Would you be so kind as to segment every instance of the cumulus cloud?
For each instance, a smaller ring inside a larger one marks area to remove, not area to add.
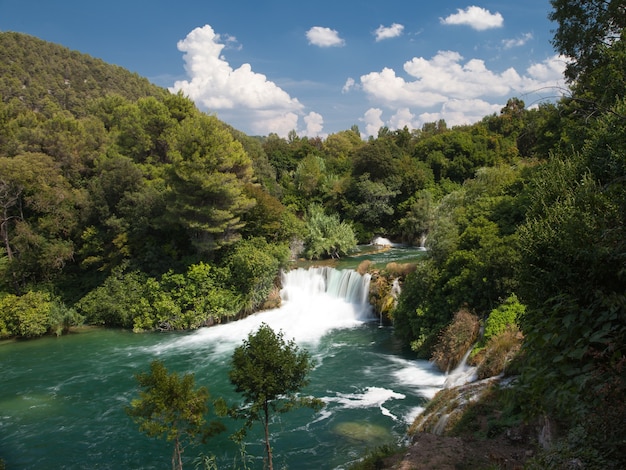
[[[555,56],[530,66],[521,74],[512,67],[500,72],[489,70],[483,61],[478,59],[465,60],[459,53],[451,51],[441,51],[429,60],[417,56],[404,64],[404,71],[408,78],[399,77],[393,69],[385,68],[379,72],[372,72],[360,77],[361,86],[369,101],[376,106],[377,113],[362,118],[372,129],[381,122],[391,128],[409,127],[414,128],[424,123],[444,119],[450,125],[465,124],[477,121],[486,115],[499,111],[508,98],[515,96],[523,98],[548,89],[552,91],[564,89],[563,72],[566,64],[562,57]],[[394,114],[384,122],[382,108],[388,109]],[[422,113],[416,117],[415,110],[426,110],[436,108]]]
[[[384,122],[381,118],[383,111],[379,108],[370,108],[365,112],[363,117],[359,120],[365,123],[365,134],[370,136],[377,135],[378,131],[380,127],[384,126]]]
[[[409,108],[399,108],[396,112],[388,121],[388,127],[392,129],[403,129],[405,126],[409,129],[413,129],[419,126],[418,125],[415,119],[416,117],[410,110]]]
[[[394,22],[391,26],[387,27],[381,25],[376,29],[374,33],[376,42],[378,42],[387,39],[394,38],[399,36],[403,33],[404,27],[403,25]]]
[[[322,115],[315,112],[311,112],[303,118],[306,125],[305,135],[312,137],[322,136],[323,124],[324,123]]]
[[[256,133],[265,134],[273,132],[286,136],[289,131],[297,128],[298,118],[304,107],[297,99],[292,97],[264,75],[253,71],[250,64],[242,64],[238,69],[233,69],[222,54],[223,50],[229,46],[240,48],[233,36],[216,34],[210,25],[206,25],[190,32],[185,39],[178,42],[177,47],[182,52],[188,79],[175,82],[169,91],[176,92],[181,91],[192,99],[200,107],[218,114],[223,111],[230,115],[237,114],[238,118]]]
[[[342,88],[342,93],[347,93],[354,87],[356,83],[354,79],[352,77],[348,77],[343,87]]]
[[[548,85],[552,83],[560,82],[561,86],[563,82],[562,80],[563,72],[569,60],[562,56],[556,55],[547,59],[542,62],[531,65],[527,70],[530,77],[538,83],[544,83]]]
[[[306,34],[309,44],[321,47],[340,47],[345,45],[345,41],[340,37],[337,31],[326,27],[314,26],[307,31]]]
[[[520,37],[512,39],[508,39],[502,40],[502,42],[504,49],[509,49],[515,47],[519,47],[525,45],[529,41],[533,39],[532,33],[526,33]]]
[[[503,26],[504,19],[500,13],[492,13],[486,9],[476,6],[469,6],[465,10],[457,9],[457,14],[452,14],[445,18],[440,19],[441,23],[445,25],[466,25],[476,30],[481,31],[493,28],[498,28]]]
[[[558,86],[562,81],[562,74],[565,64],[562,60],[554,57],[528,68],[525,75],[520,75],[514,68],[509,68],[500,73],[489,70],[481,59],[472,59],[465,62],[459,53],[451,51],[441,51],[429,60],[421,57],[416,57],[405,63],[404,71],[411,77],[410,81],[398,76],[393,69],[385,68],[380,72],[374,72],[361,76],[362,88],[370,99],[389,107],[415,106],[428,107],[443,103],[453,99],[475,99],[481,97],[503,97],[518,93],[527,93],[546,86]]]

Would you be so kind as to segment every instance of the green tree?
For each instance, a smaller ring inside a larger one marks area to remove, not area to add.
[[[576,0],[551,0],[553,11],[549,14],[550,19],[558,24],[552,43],[558,52],[574,60],[567,65],[566,76],[571,80],[575,80],[582,74],[601,65],[603,53],[621,39],[621,35],[626,25],[626,11],[622,0],[588,0],[583,2]]]
[[[246,405],[234,411],[234,415],[247,420],[240,432],[243,436],[255,421],[260,421],[264,428],[265,444],[268,468],[273,469],[269,424],[272,413],[284,413],[298,407],[309,407],[318,411],[323,405],[320,399],[299,396],[299,392],[309,383],[307,376],[312,369],[314,364],[307,350],[300,350],[293,340],[286,341],[282,332],[276,333],[266,324],[262,324],[258,330],[249,334],[243,344],[235,349],[232,358],[232,367],[229,373],[229,377],[237,392],[242,394]]]
[[[210,252],[222,245],[227,244],[237,239],[237,231],[242,227],[241,216],[252,207],[253,202],[244,192],[244,186],[252,180],[252,164],[240,143],[234,140],[232,136],[214,116],[200,115],[195,117],[183,120],[170,137],[172,166],[167,178],[172,190],[168,210],[170,220],[183,226],[189,233],[193,244],[199,252]]]
[[[68,181],[63,177],[57,164],[46,154],[24,154],[13,157],[0,157],[0,236],[7,256],[12,264],[10,268],[17,287],[26,282],[49,280],[57,276],[74,255],[74,244],[72,238],[79,219],[79,212],[76,206],[82,199],[82,193],[72,189]]]
[[[183,468],[182,454],[187,446],[200,438],[204,440],[222,431],[224,427],[221,423],[213,421],[207,425],[205,416],[209,410],[208,405],[209,393],[206,387],[195,388],[194,374],[185,374],[181,379],[176,372],[170,373],[161,361],[153,361],[150,365],[150,372],[137,374],[136,378],[141,389],[139,398],[132,400],[130,406],[126,407],[126,412],[139,426],[139,430],[151,437],[162,438],[174,443],[172,458],[172,470],[179,470]]]
[[[263,305],[275,284],[276,279],[281,268],[285,267],[289,259],[290,252],[286,245],[272,245],[262,238],[255,238],[241,241],[234,245],[226,257],[225,264],[229,271],[228,283],[232,286],[233,291],[240,293],[244,300],[243,311],[247,314],[257,309]]]

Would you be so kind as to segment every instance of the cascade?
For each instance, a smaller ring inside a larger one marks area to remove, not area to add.
[[[357,326],[373,319],[372,307],[368,302],[370,276],[360,274],[353,270],[339,270],[328,267],[317,267],[306,269],[299,268],[282,273],[281,308],[259,312],[240,320],[215,327],[203,328],[183,338],[178,338],[169,343],[159,345],[158,349],[162,352],[166,350],[211,345],[214,351],[230,352],[245,337],[264,323],[276,331],[282,330],[286,338],[310,344],[317,344],[322,337],[332,330]]]
[[[281,292],[281,298],[286,301],[293,300],[299,300],[301,296],[327,294],[335,298],[341,299],[358,307],[366,318],[368,311],[368,295],[371,276],[367,274],[362,275],[353,270],[339,270],[328,267],[313,267],[308,269],[301,268],[282,273],[283,288]]]
[[[420,236],[420,242],[419,249],[423,251],[427,251],[426,244],[427,235],[428,234],[424,233]]]
[[[467,361],[474,346],[471,346],[463,357],[458,366],[447,375],[444,384],[444,388],[450,388],[466,384],[477,380],[477,367],[468,365]]]
[[[397,300],[402,290],[400,285],[399,278],[395,278],[392,284],[391,290],[390,293],[391,294],[393,298]]]
[[[400,353],[395,347],[391,328],[378,328],[368,300],[370,278],[355,271],[328,268],[294,269],[283,274],[282,304],[280,308],[259,312],[243,319],[193,331],[143,334],[137,335],[110,329],[95,329],[61,338],[44,338],[31,342],[10,342],[1,348],[0,369],[6,379],[0,390],[1,421],[0,446],[8,468],[57,469],[61,460],[69,468],[158,468],[171,457],[170,448],[158,440],[145,438],[122,410],[138,392],[133,374],[148,370],[150,362],[156,358],[163,360],[170,371],[195,374],[197,385],[207,386],[214,397],[222,397],[230,404],[242,400],[229,383],[228,374],[233,350],[262,323],[283,331],[286,340],[293,339],[310,353],[316,364],[305,393],[325,401],[326,407],[318,413],[307,410],[288,414],[272,425],[273,449],[281,467],[309,470],[324,468],[346,468],[353,460],[373,446],[397,442],[425,404],[441,387],[445,376],[431,364]],[[216,466],[230,468],[239,450],[226,432],[211,439],[211,449],[219,449]],[[247,438],[246,449],[250,456],[259,456],[251,465],[259,466],[264,452],[261,426],[254,426]],[[227,422],[233,432],[242,424]],[[194,455],[195,449],[186,456],[190,461]]]

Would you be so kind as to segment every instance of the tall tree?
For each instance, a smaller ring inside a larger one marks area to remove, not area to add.
[[[223,425],[217,422],[206,423],[205,415],[208,411],[208,405],[209,393],[206,387],[194,388],[194,374],[185,374],[181,379],[176,372],[170,374],[162,362],[158,361],[153,361],[150,366],[150,372],[137,374],[136,378],[142,390],[138,399],[133,400],[130,406],[126,408],[126,412],[139,425],[139,429],[151,437],[164,438],[175,443],[172,458],[172,470],[179,470],[183,468],[182,456],[185,446],[200,437],[206,438],[223,431]]]
[[[293,340],[286,341],[282,332],[276,333],[267,324],[262,324],[256,332],[250,333],[242,345],[236,348],[232,357],[232,368],[229,373],[231,383],[236,387],[236,391],[244,396],[246,402],[244,406],[235,411],[234,415],[247,419],[240,433],[244,434],[256,421],[261,421],[264,427],[265,441],[268,469],[273,469],[269,427],[271,413],[284,413],[294,408],[304,406],[319,410],[323,405],[321,400],[310,397],[302,397],[297,395],[309,382],[307,376],[312,369],[314,364],[307,351],[299,349]]]
[[[243,193],[245,184],[250,182],[252,177],[251,161],[241,146],[214,116],[198,115],[184,120],[171,136],[171,152],[172,168],[167,180],[172,189],[171,200],[168,206],[168,212],[172,220],[182,225],[191,233],[193,243],[200,252],[210,251],[237,238],[237,231],[242,227],[241,216],[255,203]]]

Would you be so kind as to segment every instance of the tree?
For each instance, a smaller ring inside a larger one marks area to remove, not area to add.
[[[558,24],[552,43],[558,52],[573,60],[566,67],[566,76],[571,80],[575,80],[582,74],[595,68],[601,62],[602,54],[619,40],[626,23],[626,11],[623,0],[589,0],[582,2],[578,0],[551,0],[553,9],[548,18]]]
[[[181,379],[176,372],[170,374],[162,362],[154,360],[150,365],[150,372],[137,374],[136,378],[142,390],[138,399],[134,399],[126,410],[127,414],[139,425],[139,429],[151,437],[164,438],[175,443],[172,458],[172,470],[182,470],[182,456],[185,446],[202,436],[203,440],[222,431],[224,425],[214,421],[207,425],[205,418],[208,408],[209,393],[206,387],[194,388],[194,374],[185,374]]]
[[[267,324],[262,324],[256,332],[250,333],[242,345],[236,348],[232,357],[232,368],[229,373],[229,377],[237,392],[243,394],[246,404],[234,412],[235,416],[246,419],[244,426],[240,432],[243,436],[255,421],[261,421],[264,427],[268,469],[273,469],[269,427],[271,413],[284,413],[296,407],[309,407],[318,411],[323,405],[321,400],[310,397],[299,397],[298,392],[309,383],[307,376],[314,364],[307,351],[299,349],[293,340],[285,341],[282,331],[276,334]]]
[[[201,115],[191,118],[185,119],[176,130],[172,131],[170,156],[172,160],[172,166],[167,181],[172,190],[168,212],[172,221],[181,225],[189,231],[193,242],[199,252],[209,252],[223,244],[229,243],[237,239],[237,231],[242,228],[241,216],[255,203],[244,194],[245,184],[251,182],[252,170],[251,162],[240,143],[234,140],[231,135],[214,116]]]

